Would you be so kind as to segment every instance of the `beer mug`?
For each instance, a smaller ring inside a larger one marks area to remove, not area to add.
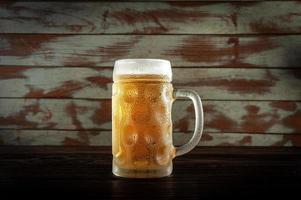
[[[167,60],[155,59],[122,59],[115,62],[113,74],[112,103],[112,152],[113,156],[112,169],[114,175],[122,177],[133,178],[151,178],[169,176],[172,172],[172,158],[182,155],[192,150],[199,142],[202,134],[203,126],[203,110],[201,100],[198,94],[192,90],[180,89],[174,89],[171,83],[172,79],[171,63]],[[172,104],[175,99],[181,99],[188,98],[192,100],[194,107],[196,120],[194,134],[188,143],[178,147],[174,147],[172,141],[172,121],[171,116]]]

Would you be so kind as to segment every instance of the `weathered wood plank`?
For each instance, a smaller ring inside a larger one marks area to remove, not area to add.
[[[273,2],[191,2],[91,2],[87,3],[83,2],[21,2],[2,4],[0,6],[0,30],[4,33],[59,33],[68,34],[72,33],[99,34],[118,34],[122,33],[149,34],[227,34],[286,33],[301,33],[301,4],[297,1],[282,2],[280,1]]]
[[[111,130],[111,100],[100,100],[42,99],[0,99],[0,128],[5,129],[25,129],[80,130],[84,130],[88,132],[95,130]],[[301,133],[301,102],[262,101],[204,101],[205,123],[205,132],[227,132],[231,133],[235,132],[242,133],[277,133],[282,134]],[[179,132],[191,132],[194,128],[194,111],[191,102],[187,101],[176,101],[173,108],[174,131]]]
[[[81,131],[69,131],[47,130],[0,130],[0,141],[2,145],[58,145],[71,146],[69,145],[88,146],[111,146],[111,132],[107,131],[95,131],[91,132]],[[301,135],[261,134],[253,134],[245,133],[241,134],[233,133],[204,133],[199,145],[200,146],[301,146]],[[190,134],[182,133],[174,133],[174,145],[180,145],[188,141],[191,136]]]
[[[42,35],[14,34],[12,35],[0,35],[0,65],[52,66],[113,66],[113,62],[117,59],[124,58],[159,58],[168,59],[172,61],[173,66],[188,67],[300,67],[301,55],[300,51],[301,47],[301,35],[269,36],[233,36],[187,35],[119,35],[50,35],[46,34]]]
[[[301,69],[293,69],[287,70],[281,69],[237,69],[227,68],[222,70],[217,68],[173,68],[174,78],[173,83],[176,88],[190,88],[195,90],[200,94],[203,99],[236,100],[301,100],[301,92],[300,88],[301,82]],[[75,67],[69,68],[64,67],[48,68],[10,67],[0,67],[0,97],[20,97],[43,98],[88,98],[92,99],[99,98],[111,98],[112,76],[112,68],[79,68]]]

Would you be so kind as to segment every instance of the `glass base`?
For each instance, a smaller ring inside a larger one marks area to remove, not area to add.
[[[127,178],[159,178],[168,176],[172,173],[172,169],[173,169],[172,163],[168,166],[163,168],[157,169],[148,169],[144,170],[138,169],[123,169],[115,165],[113,161],[113,166],[112,171],[115,176]]]

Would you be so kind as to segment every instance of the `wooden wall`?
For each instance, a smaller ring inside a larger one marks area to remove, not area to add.
[[[122,58],[160,58],[172,60],[175,87],[195,89],[204,100],[205,118],[205,132],[199,145],[214,146],[218,145],[259,146],[301,146],[301,1],[274,1],[248,2],[244,1],[222,2],[162,2],[28,2],[0,3],[0,144],[7,145],[111,145],[111,100],[112,68],[114,60]],[[173,109],[175,143],[180,144],[190,138],[194,124],[194,113],[190,101],[177,101]]]

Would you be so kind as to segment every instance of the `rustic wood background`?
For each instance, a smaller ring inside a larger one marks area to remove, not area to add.
[[[205,118],[205,132],[199,145],[212,146],[301,146],[301,1],[281,1],[185,2],[158,2],[28,2],[0,3],[0,144],[5,145],[111,145],[111,100],[112,68],[114,60],[121,58],[160,58],[172,60],[175,87],[195,89],[204,100]],[[194,127],[193,107],[189,101],[178,101],[173,109],[175,143],[180,144],[188,140]]]

